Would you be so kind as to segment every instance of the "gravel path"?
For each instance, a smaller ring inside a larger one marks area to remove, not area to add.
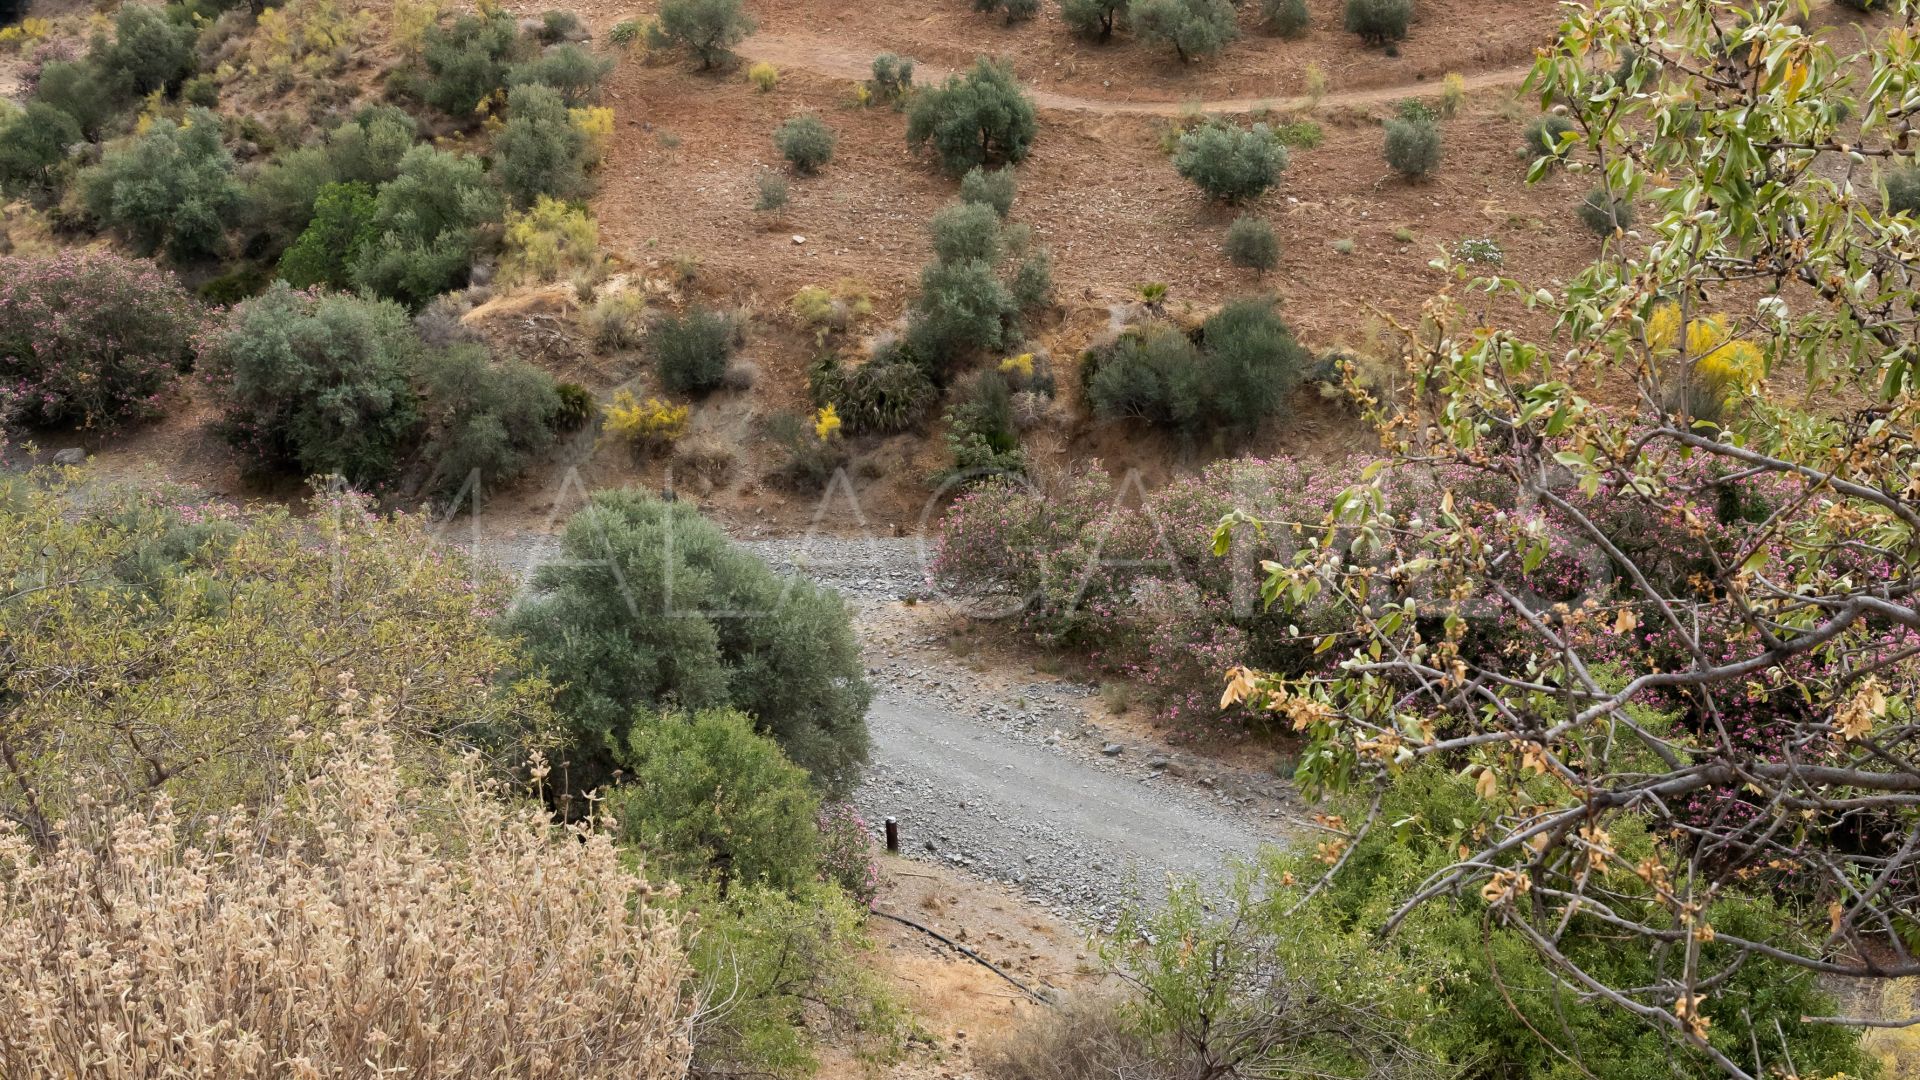
[[[1110,743],[1088,718],[1093,686],[1040,676],[994,679],[962,664],[900,618],[908,609],[897,601],[925,596],[922,544],[911,538],[845,539],[817,538],[741,541],[779,570],[804,575],[841,591],[853,604],[877,698],[869,711],[873,761],[853,800],[877,830],[888,816],[899,821],[903,855],[946,863],[1015,886],[1033,902],[1061,914],[1105,923],[1129,894],[1158,894],[1169,874],[1198,877],[1216,889],[1231,877],[1231,861],[1287,838],[1289,813],[1282,784],[1186,765],[1186,759],[1156,747]],[[522,575],[558,548],[553,538],[519,534],[480,544],[482,554]],[[1180,778],[1206,772],[1196,783]]]

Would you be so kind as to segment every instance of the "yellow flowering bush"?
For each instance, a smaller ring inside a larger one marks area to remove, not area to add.
[[[834,405],[830,403],[818,410],[815,417],[814,430],[818,439],[825,442],[837,437],[841,430],[842,422]]]
[[[998,369],[1001,373],[1017,375],[1023,378],[1031,378],[1034,372],[1035,356],[1029,352],[1006,358],[999,363]]]
[[[690,413],[689,406],[677,405],[652,397],[640,402],[630,391],[624,389],[617,392],[606,414],[605,428],[608,432],[638,448],[649,447],[654,448],[670,446],[686,434]]]
[[[776,87],[779,76],[778,70],[773,64],[762,61],[754,64],[748,69],[747,76],[752,85],[762,93],[770,92]]]
[[[599,259],[597,223],[587,211],[547,196],[540,196],[533,207],[524,212],[510,212],[507,217],[502,273],[507,280],[536,283],[556,281],[568,273],[593,267]]]
[[[597,165],[604,160],[612,137],[614,125],[614,115],[611,108],[595,106],[569,109],[569,116],[573,126],[587,137],[589,145],[588,159],[591,165]]]
[[[51,32],[52,26],[49,20],[36,17],[27,17],[17,24],[0,29],[0,47],[11,46],[24,51],[28,46],[46,38]]]
[[[1656,354],[1670,353],[1683,347],[1682,358],[1690,358],[1694,369],[1708,386],[1721,391],[1751,388],[1765,375],[1764,351],[1754,342],[1734,336],[1725,315],[1709,314],[1686,321],[1683,332],[1681,313],[1677,304],[1662,304],[1649,317],[1645,334],[1647,343]]]

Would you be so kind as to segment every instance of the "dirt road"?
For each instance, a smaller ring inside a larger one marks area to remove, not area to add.
[[[904,855],[945,864],[1012,885],[1031,901],[1065,915],[1104,923],[1134,887],[1148,897],[1162,892],[1168,875],[1198,877],[1215,888],[1230,880],[1230,862],[1286,838],[1292,814],[1281,786],[1265,778],[1205,767],[1156,746],[1114,743],[1089,721],[1094,687],[1033,672],[987,673],[963,663],[934,642],[905,600],[925,591],[921,545],[913,539],[746,540],[743,544],[784,572],[800,573],[839,590],[853,605],[876,698],[869,715],[873,759],[853,801],[876,828],[889,816],[899,821]],[[520,574],[556,552],[552,538],[521,533],[481,543],[480,554]]]
[[[1212,114],[1253,112],[1266,109],[1289,113],[1317,106],[1361,106],[1413,97],[1438,97],[1444,87],[1437,81],[1325,94],[1317,100],[1304,97],[1246,97],[1201,101],[1130,100],[1081,97],[1032,87],[1023,87],[1041,110],[1173,117],[1197,111]],[[748,61],[765,61],[781,68],[797,68],[836,78],[860,81],[869,77],[873,50],[854,47],[842,40],[798,31],[764,32],[747,39],[737,51]],[[1474,73],[1464,77],[1465,92],[1497,87],[1519,87],[1531,69],[1531,64]],[[916,85],[932,85],[953,73],[930,64],[916,67]]]

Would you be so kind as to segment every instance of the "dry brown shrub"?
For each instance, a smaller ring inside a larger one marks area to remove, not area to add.
[[[1172,1073],[1151,1060],[1144,1045],[1123,1023],[1115,1001],[1104,999],[1076,999],[1059,1008],[1049,1010],[990,1044],[981,1055],[982,1070],[993,1080],[1170,1080]]]
[[[316,769],[256,815],[242,811],[189,823],[163,797],[148,810],[111,817],[98,802],[82,801],[53,851],[37,850],[18,829],[0,830],[0,1075],[138,1078],[543,1077],[667,1078],[685,1076],[690,1052],[684,964],[675,922],[647,900],[653,890],[628,869],[607,833],[589,824],[558,830],[535,803],[510,801],[470,767],[430,793],[406,787],[378,698],[364,710],[349,686],[341,695],[342,726]]]

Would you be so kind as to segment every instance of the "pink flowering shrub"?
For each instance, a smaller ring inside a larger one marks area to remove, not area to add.
[[[870,906],[877,894],[879,881],[878,870],[871,856],[873,844],[870,827],[852,804],[845,802],[831,802],[822,806],[816,818],[820,836],[820,868],[823,877],[839,885],[862,907]]]
[[[106,252],[69,250],[47,258],[0,257],[0,383],[16,401],[22,422],[107,428],[155,413],[157,397],[191,357],[190,343],[200,322],[200,309],[172,275],[147,260],[126,258]]]

